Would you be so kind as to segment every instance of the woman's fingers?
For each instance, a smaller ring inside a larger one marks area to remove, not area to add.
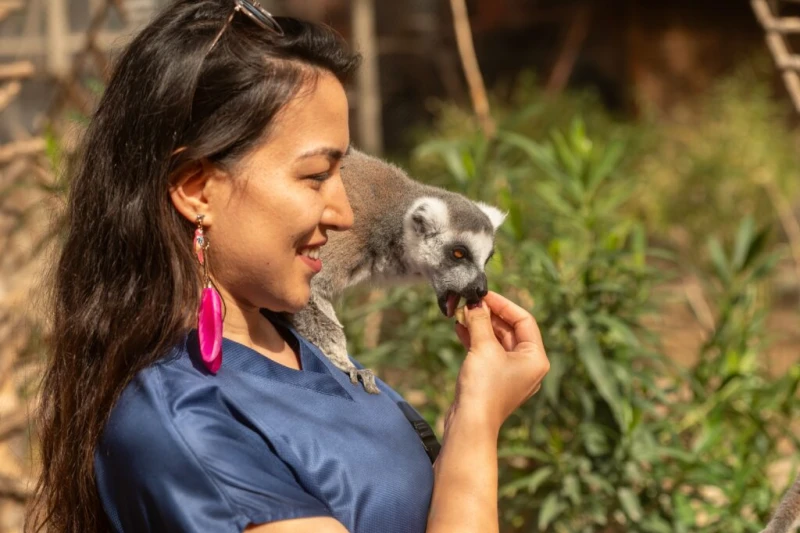
[[[506,351],[512,351],[517,345],[516,337],[513,328],[498,317],[491,315],[491,324],[496,338]],[[464,326],[456,322],[455,325],[455,332],[463,346],[469,351],[471,344],[469,330]]]
[[[487,344],[496,343],[497,341],[490,316],[489,310],[485,303],[481,303],[480,307],[471,308],[467,305],[466,312],[466,324],[469,334],[471,346],[476,347]]]
[[[469,333],[466,327],[456,321],[455,326],[455,331],[457,336],[462,344],[466,350],[470,350],[470,344],[471,346]]]
[[[483,298],[484,304],[488,306],[492,314],[498,316],[511,327],[516,337],[517,343],[530,342],[543,346],[541,335],[539,328],[532,316],[529,312],[497,293],[491,291]]]
[[[495,336],[507,352],[512,351],[517,345],[517,341],[515,333],[512,327],[500,318],[492,314],[491,319],[492,326],[494,330]]]

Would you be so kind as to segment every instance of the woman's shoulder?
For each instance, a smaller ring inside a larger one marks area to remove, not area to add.
[[[95,450],[95,465],[97,485],[107,514],[118,530],[151,531],[176,530],[199,530],[240,531],[248,524],[293,517],[330,515],[327,508],[297,485],[290,471],[268,446],[258,446],[259,441],[229,411],[223,394],[213,377],[193,367],[184,354],[176,353],[139,372],[124,390],[113,409]]]
[[[102,437],[105,442],[112,444],[118,449],[135,445],[140,441],[151,450],[160,440],[186,439],[189,435],[181,421],[189,411],[203,410],[208,414],[223,407],[214,401],[219,395],[215,394],[216,382],[195,365],[181,342],[163,358],[139,371],[123,390],[112,409]]]
[[[152,449],[160,444],[169,447],[176,436],[174,434],[173,419],[176,414],[168,406],[164,392],[164,375],[165,367],[169,374],[178,374],[173,363],[165,361],[160,361],[139,371],[125,387],[112,408],[101,437],[101,447],[109,447],[120,453],[129,453],[133,456],[138,454],[140,445]],[[177,355],[171,352],[170,357]]]

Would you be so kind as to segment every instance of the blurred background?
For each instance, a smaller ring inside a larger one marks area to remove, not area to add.
[[[541,325],[552,366],[542,391],[507,422],[500,437],[500,504],[504,531],[593,532],[759,532],[800,468],[797,431],[800,331],[800,159],[798,127],[800,51],[800,0],[733,0],[405,0],[263,0],[269,11],[325,22],[341,33],[365,57],[359,76],[349,88],[352,138],[357,146],[402,165],[416,178],[496,205],[510,214],[498,234],[498,252],[487,269],[492,287],[528,307]],[[49,330],[42,290],[63,226],[60,219],[76,148],[118,51],[166,2],[162,0],[0,0],[0,519],[0,533],[22,531],[23,508],[37,470],[36,440],[30,423]],[[428,287],[351,290],[339,305],[353,355],[406,395],[440,433],[463,352]]]

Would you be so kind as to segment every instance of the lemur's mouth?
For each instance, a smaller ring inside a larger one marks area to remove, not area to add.
[[[461,298],[461,296],[452,291],[447,291],[438,298],[438,304],[442,313],[448,318],[453,317],[456,309]]]

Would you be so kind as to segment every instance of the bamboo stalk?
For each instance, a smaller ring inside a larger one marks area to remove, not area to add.
[[[380,86],[379,79],[378,42],[376,37],[374,0],[353,0],[352,5],[352,22],[355,42],[362,59],[357,78],[358,88],[358,98],[357,117],[359,144],[362,149],[374,155],[380,155],[383,145]]]
[[[793,32],[800,32],[800,18],[781,18],[775,17],[766,0],[751,0],[751,6],[759,22],[767,31],[766,42],[772,56],[778,68],[783,71],[782,75],[784,84],[796,110],[800,113],[800,75],[795,71],[800,71],[800,57],[791,54],[785,41],[783,34]]]
[[[14,80],[6,84],[0,88],[0,111],[4,110],[19,93],[20,93],[22,85],[19,81]]]
[[[3,476],[0,476],[0,497],[9,498],[23,503],[29,499],[33,494],[33,487],[34,485],[30,479],[14,479]]]
[[[566,33],[562,47],[546,85],[546,92],[550,94],[559,93],[566,87],[581,49],[589,31],[591,16],[591,9],[587,4],[578,8]]]
[[[8,17],[12,13],[22,8],[23,2],[9,2],[5,1],[7,2],[0,3],[0,21],[2,21]]]
[[[19,61],[11,63],[0,64],[0,80],[11,78],[17,79],[30,77],[34,74],[35,70],[33,63],[29,61]]]
[[[31,139],[12,142],[0,146],[0,164],[4,164],[9,162],[18,157],[33,155],[43,152],[46,148],[46,141],[42,138],[35,138]]]
[[[458,49],[469,88],[473,106],[484,133],[489,138],[493,138],[496,133],[496,126],[491,116],[485,85],[476,56],[465,0],[450,0]]]
[[[783,34],[790,33],[796,33],[800,32],[800,18],[796,17],[778,17],[774,16],[771,9],[765,0],[752,0],[751,4],[753,9],[760,24],[769,32],[775,32]]]

